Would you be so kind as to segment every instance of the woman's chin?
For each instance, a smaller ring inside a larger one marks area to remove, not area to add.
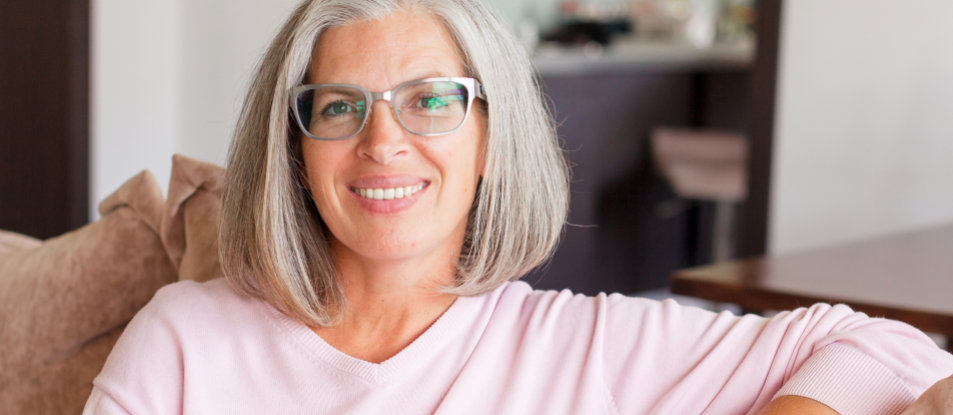
[[[386,244],[370,244],[362,246],[354,246],[343,251],[338,251],[338,255],[349,256],[351,260],[364,264],[372,264],[376,267],[387,266],[395,266],[399,267],[408,266],[417,267],[422,271],[426,269],[444,268],[453,270],[459,253],[459,249],[452,249],[446,245],[436,246],[427,246],[424,241],[408,240],[403,240],[398,243]]]

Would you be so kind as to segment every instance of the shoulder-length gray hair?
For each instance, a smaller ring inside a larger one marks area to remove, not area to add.
[[[508,280],[516,279],[549,258],[558,242],[568,210],[568,168],[556,138],[553,120],[543,100],[527,54],[496,13],[478,0],[310,0],[299,5],[268,48],[247,95],[229,154],[220,233],[220,257],[227,279],[241,292],[263,299],[291,317],[311,326],[331,326],[346,304],[337,279],[329,242],[331,234],[321,220],[302,177],[301,134],[289,117],[289,90],[305,81],[315,43],[323,30],[357,21],[379,18],[404,8],[431,14],[444,22],[461,50],[467,75],[479,79],[486,91],[486,168],[471,211],[454,285],[443,289],[458,295],[478,295],[492,290]]]

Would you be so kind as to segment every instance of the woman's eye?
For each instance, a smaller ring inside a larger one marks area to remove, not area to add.
[[[327,105],[321,113],[322,116],[326,116],[330,117],[343,115],[355,111],[355,107],[347,102],[341,101],[337,101],[331,103]]]
[[[441,95],[428,95],[419,97],[414,103],[415,108],[429,111],[446,110],[462,107],[465,103],[465,96],[460,94],[443,94]]]
[[[443,96],[426,96],[419,99],[417,107],[430,110],[440,109],[448,106],[447,97]]]

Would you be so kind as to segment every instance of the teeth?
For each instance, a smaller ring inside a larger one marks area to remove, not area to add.
[[[425,183],[419,183],[419,184],[411,186],[391,188],[354,188],[353,190],[362,197],[375,200],[384,200],[401,199],[412,195],[423,189]]]

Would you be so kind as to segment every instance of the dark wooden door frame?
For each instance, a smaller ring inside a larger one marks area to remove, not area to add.
[[[755,31],[757,35],[757,46],[754,64],[749,76],[748,95],[747,125],[746,132],[749,138],[750,153],[748,171],[748,197],[741,205],[739,218],[742,231],[737,246],[737,256],[744,257],[760,255],[766,253],[769,230],[770,195],[775,116],[782,1],[778,0],[757,0]]]
[[[90,25],[89,0],[13,0],[0,3],[0,228],[45,238],[79,227],[88,221],[89,157],[89,63]]]

